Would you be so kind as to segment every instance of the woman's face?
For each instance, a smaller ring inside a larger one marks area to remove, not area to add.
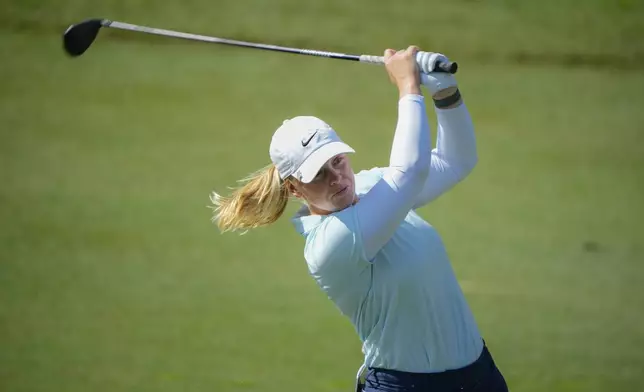
[[[348,156],[345,154],[340,154],[327,161],[310,183],[304,183],[297,181],[291,181],[291,194],[306,201],[312,214],[323,215],[338,211],[348,207],[356,201],[355,186],[354,182],[355,178]]]

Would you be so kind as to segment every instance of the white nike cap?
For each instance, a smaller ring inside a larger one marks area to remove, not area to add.
[[[299,116],[284,121],[282,125],[276,130],[272,138],[269,151],[272,162],[276,167],[282,180],[292,176],[302,182],[307,183],[311,182],[327,161],[339,154],[355,152],[353,148],[343,142],[336,133],[331,126],[318,118],[310,116]]]

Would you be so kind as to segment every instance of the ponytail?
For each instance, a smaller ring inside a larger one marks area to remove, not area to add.
[[[289,197],[289,192],[284,181],[280,180],[276,167],[271,164],[239,181],[242,185],[234,189],[230,196],[225,197],[213,192],[209,198],[214,205],[212,221],[216,222],[221,232],[241,230],[246,231],[250,229],[268,225],[277,221],[286,208]]]

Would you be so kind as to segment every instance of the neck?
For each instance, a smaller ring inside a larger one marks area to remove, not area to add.
[[[335,212],[337,212],[342,211],[342,210],[354,205],[359,201],[359,197],[355,194],[353,202],[349,205],[341,209],[330,211],[318,208],[316,206],[312,205],[308,205],[309,210],[311,215],[319,215],[323,216],[331,214]]]

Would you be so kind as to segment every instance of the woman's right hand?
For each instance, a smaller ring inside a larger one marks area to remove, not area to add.
[[[413,94],[422,95],[420,87],[420,72],[416,60],[416,54],[419,50],[418,47],[411,45],[406,50],[396,51],[392,49],[387,49],[384,54],[385,66],[391,82],[397,86],[401,97],[408,94]]]

